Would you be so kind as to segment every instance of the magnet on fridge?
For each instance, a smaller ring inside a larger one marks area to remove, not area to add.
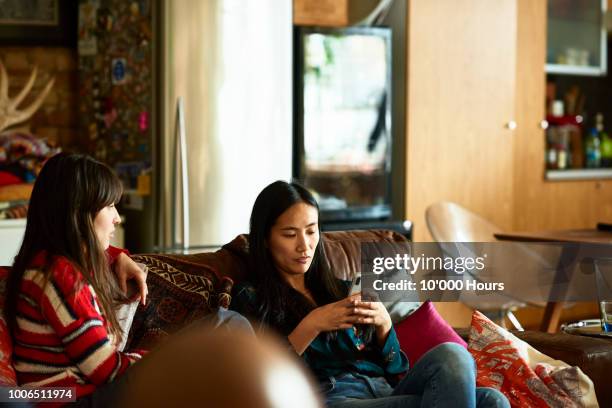
[[[123,147],[121,136],[120,134],[114,133],[111,138],[112,139],[111,144],[112,149],[116,152],[121,152]]]
[[[97,40],[95,35],[97,6],[90,3],[81,3],[79,7],[78,36],[78,54],[81,56],[94,56],[97,52]]]
[[[139,0],[140,9],[140,13],[143,15],[148,15],[149,13],[150,4],[149,0]]]
[[[145,111],[140,113],[138,123],[140,132],[143,133],[147,131],[149,127],[149,116],[148,112]]]
[[[141,48],[139,48],[135,50],[133,55],[134,61],[140,63],[144,61],[145,57],[145,53],[143,49],[142,48],[142,42],[141,44]],[[144,39],[143,42],[146,42]]]
[[[136,140],[134,136],[135,135],[130,134],[126,139],[128,146],[132,147],[136,146]]]
[[[152,32],[151,28],[149,24],[143,21],[140,25],[140,37],[146,40],[150,40],[152,37]]]
[[[106,161],[107,153],[107,148],[105,143],[103,139],[99,139],[96,144],[95,152],[95,156],[98,160],[102,161]]]
[[[136,17],[137,16],[138,16],[140,12],[139,8],[139,4],[136,2],[132,2],[130,5],[130,10],[132,15]]]
[[[98,137],[97,125],[95,123],[91,123],[88,128],[89,139],[92,140],[96,140]]]
[[[151,179],[150,175],[145,173],[142,173],[138,176],[137,181],[137,194],[141,196],[147,196],[151,194]]]
[[[113,85],[118,85],[122,84],[126,82],[126,69],[127,71],[126,62],[126,58],[116,58],[112,60],[111,64],[112,82]]]
[[[121,201],[122,207],[126,209],[139,210],[143,210],[144,206],[143,200],[141,196],[130,191],[131,192],[125,192],[123,196]]]
[[[118,115],[116,109],[114,109],[114,108],[104,114],[104,121],[106,128],[110,128],[117,118]]]
[[[106,30],[110,32],[111,31],[112,31],[114,23],[114,19],[112,15],[110,15],[107,17],[106,24]]]
[[[115,105],[112,98],[111,97],[108,97],[104,98],[104,111],[108,112],[114,109]]]

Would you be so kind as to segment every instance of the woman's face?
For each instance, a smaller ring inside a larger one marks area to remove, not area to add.
[[[114,204],[112,204],[101,209],[96,215],[94,221],[94,229],[98,240],[104,251],[109,247],[115,229],[115,225],[119,224],[121,220]]]
[[[316,208],[308,204],[301,202],[293,205],[280,215],[271,229],[267,243],[275,265],[279,272],[285,277],[290,278],[297,275],[303,275],[309,269],[317,246],[319,242],[318,215]]]

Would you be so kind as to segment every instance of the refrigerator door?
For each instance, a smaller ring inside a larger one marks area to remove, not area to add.
[[[263,187],[278,179],[289,180],[291,176],[292,142],[292,2],[284,0],[194,0],[174,1],[166,0],[161,14],[164,40],[161,58],[161,102],[162,122],[159,148],[162,169],[158,182],[161,199],[159,222],[163,226],[161,247],[168,247],[181,238],[180,228],[176,228],[176,237],[172,238],[172,206],[178,201],[172,196],[173,184],[177,182],[173,176],[175,145],[176,102],[179,97],[183,98],[186,136],[189,198],[189,245],[196,248],[221,246],[239,234],[248,232],[249,217],[254,200]]]

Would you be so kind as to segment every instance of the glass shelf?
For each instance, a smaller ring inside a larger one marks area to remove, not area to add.
[[[548,0],[547,58],[546,73],[577,75],[596,76],[607,75],[607,43],[605,23],[605,13],[607,6],[607,0],[586,0],[578,1],[556,0]]]

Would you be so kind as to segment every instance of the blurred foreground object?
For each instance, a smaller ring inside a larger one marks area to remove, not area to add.
[[[175,335],[133,367],[133,381],[129,382],[127,395],[122,406],[139,406],[156,407],[179,406],[242,407],[303,407],[322,407],[311,381],[292,355],[274,339],[267,337],[255,337],[250,333],[237,330],[227,333],[200,328]]]

